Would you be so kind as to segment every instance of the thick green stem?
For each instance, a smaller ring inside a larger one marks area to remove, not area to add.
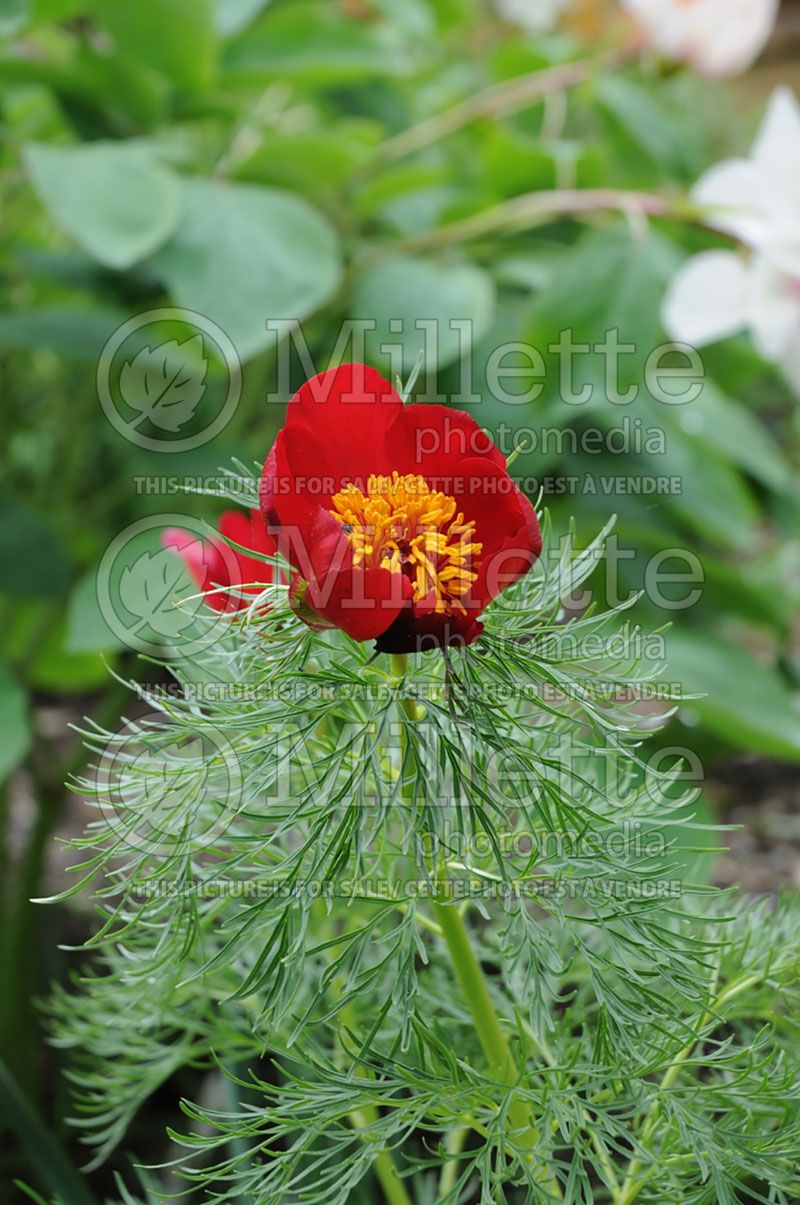
[[[437,872],[438,897],[433,903],[434,915],[442,931],[456,976],[469,1009],[477,1035],[492,1075],[511,1088],[517,1087],[521,1077],[504,1029],[494,1005],[484,976],[459,909],[453,903],[447,903],[448,881],[447,876]],[[519,1093],[513,1093],[509,1100],[508,1116],[514,1132],[514,1145],[522,1157],[534,1165],[541,1165],[541,1134],[531,1123],[529,1107]],[[400,704],[410,720],[419,720],[425,712],[412,699],[403,699]],[[407,656],[394,654],[391,659],[392,670],[400,680],[407,673]],[[537,1174],[537,1178],[547,1181],[547,1188],[555,1199],[562,1195],[556,1182]]]
[[[517,1083],[518,1074],[508,1042],[488,991],[485,979],[471,944],[469,936],[459,911],[455,906],[435,902],[434,911],[443,933],[455,971],[471,1013],[482,1048],[492,1071],[506,1082]]]
[[[462,1151],[470,1130],[469,1126],[465,1125],[451,1131],[447,1137],[446,1148],[448,1155],[452,1156],[444,1165],[441,1172],[439,1183],[439,1196],[444,1197],[454,1189],[458,1178],[458,1161],[457,1157]]]
[[[390,1151],[384,1150],[374,1159],[373,1168],[380,1183],[389,1205],[412,1205],[411,1199],[403,1183],[398,1177]]]

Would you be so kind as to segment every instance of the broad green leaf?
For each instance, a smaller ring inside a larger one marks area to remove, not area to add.
[[[71,247],[59,250],[52,250],[25,246],[18,250],[15,256],[15,263],[34,277],[59,283],[72,290],[93,292],[101,290],[107,277],[106,270],[84,251],[77,247]]]
[[[30,17],[31,7],[30,0],[0,0],[0,37],[12,37],[19,33],[26,25]]]
[[[661,325],[660,311],[665,286],[680,259],[674,247],[656,234],[636,238],[627,228],[590,232],[560,257],[548,284],[536,298],[527,337],[544,358],[546,370],[547,398],[559,396],[561,362],[571,362],[572,388],[575,397],[587,386],[593,391],[587,402],[563,405],[565,419],[579,419],[590,413],[593,420],[615,425],[623,412],[636,413],[637,402],[623,407],[608,400],[606,362],[615,353],[596,350],[606,342],[608,332],[617,331],[619,344],[633,348],[619,353],[618,390],[622,393],[636,385],[644,393],[645,366],[651,353],[666,342]],[[568,332],[576,351],[560,354],[549,349],[558,345],[563,332]]]
[[[791,482],[792,470],[784,454],[764,423],[740,403],[722,393],[713,382],[707,380],[699,397],[686,405],[674,407],[671,418],[685,433],[716,453],[720,453],[769,488],[781,491]]]
[[[0,498],[0,591],[14,596],[53,598],[62,594],[67,584],[70,569],[69,560],[53,529],[46,521],[11,497]]]
[[[742,564],[739,557],[732,556],[729,563],[704,552],[699,559],[702,567],[702,597],[691,611],[692,620],[718,622],[721,616],[737,615],[772,628],[785,635],[795,600],[786,597],[785,593],[760,580],[751,563]],[[654,554],[679,546],[681,541],[674,529],[662,530],[653,520],[653,515],[643,512],[638,500],[630,499],[636,502],[618,521],[615,528],[625,549],[635,550],[636,555],[620,563],[620,576],[630,593],[641,589],[647,562]],[[649,599],[643,597],[637,606],[646,608]],[[593,526],[603,518],[595,513],[592,517]],[[658,611],[657,599],[649,600]],[[615,509],[619,510],[619,500],[615,498]],[[760,575],[764,575],[763,566],[759,566]],[[679,621],[681,616],[677,614],[672,617]]]
[[[37,23],[48,22],[64,22],[86,11],[87,6],[84,0],[34,0],[34,13]]]
[[[369,270],[357,282],[350,307],[352,318],[376,321],[376,330],[367,332],[367,349],[370,360],[384,369],[389,361],[389,346],[402,347],[402,372],[411,371],[420,351],[424,351],[427,368],[444,367],[468,351],[464,331],[449,324],[468,322],[473,344],[480,339],[491,323],[495,305],[495,293],[492,280],[483,270],[472,265],[449,264],[414,258],[387,261]],[[426,337],[426,328],[421,323],[435,322],[434,338]]]
[[[83,84],[88,87],[107,116],[107,122],[122,133],[132,136],[140,135],[168,118],[174,101],[174,92],[169,79],[135,54],[128,51],[124,43],[114,50],[88,42],[80,44],[73,68]]]
[[[669,493],[664,496],[662,504],[688,527],[713,543],[737,551],[753,547],[756,541],[758,513],[757,504],[744,479],[731,465],[669,422],[665,414],[666,450],[663,454],[641,457],[649,476],[671,478]],[[619,472],[628,471],[624,466]]]
[[[384,215],[391,210],[393,203],[409,195],[423,193],[447,184],[448,178],[447,168],[443,165],[405,164],[383,168],[380,173],[366,179],[355,198],[356,210],[362,218],[368,219],[375,215]]]
[[[100,262],[115,269],[127,268],[151,253],[166,240],[178,224],[181,205],[180,180],[170,170],[156,161],[145,147],[132,143],[95,142],[71,147],[31,144],[25,150],[25,161],[32,183],[59,226]]]
[[[268,4],[271,0],[213,0],[214,24],[216,31],[223,36],[228,36],[238,33],[249,25]]]
[[[313,131],[265,131],[250,155],[238,162],[235,168],[236,178],[243,181],[300,191],[312,200],[323,193],[335,190],[357,170],[365,166],[371,159],[374,147],[380,140],[381,128],[378,123],[366,121],[341,121]]]
[[[675,247],[656,235],[638,239],[628,231],[592,232],[563,256],[559,267],[535,303],[529,337],[544,358],[547,374],[544,401],[554,401],[565,424],[594,421],[607,430],[618,425],[624,416],[664,429],[666,448],[664,454],[642,456],[636,463],[620,460],[616,472],[623,476],[647,474],[655,478],[675,478],[668,494],[658,495],[653,505],[672,512],[687,527],[717,544],[737,550],[754,539],[758,509],[745,481],[727,461],[735,439],[724,437],[716,443],[709,425],[708,439],[702,443],[685,426],[693,413],[704,423],[722,425],[719,403],[716,418],[701,419],[714,405],[713,387],[708,386],[708,399],[677,406],[654,400],[646,386],[646,370],[651,353],[669,345],[661,327],[660,310],[665,286],[678,261]],[[635,399],[626,404],[615,404],[609,396],[608,365],[616,362],[617,380],[611,383],[622,396],[629,390],[639,390]],[[589,400],[569,405],[560,396],[564,363],[572,371],[568,385],[575,399],[585,389]],[[558,344],[563,332],[567,332],[570,349],[561,359],[549,349]],[[608,332],[615,332],[621,352],[603,351]],[[764,441],[754,441],[754,456],[761,447],[761,468],[763,473]]]
[[[690,170],[694,159],[691,135],[687,130],[685,118],[679,117],[662,102],[663,91],[655,94],[626,76],[619,74],[606,74],[598,83],[597,94],[601,103],[639,147],[656,162],[680,174]]]
[[[136,4],[124,0],[91,0],[90,8],[97,21],[112,35],[120,50],[165,75],[179,88],[203,88],[212,83],[216,64],[215,10],[212,0],[136,0]]]
[[[487,129],[482,139],[481,156],[485,178],[492,190],[502,197],[510,197],[522,192],[530,192],[557,187],[558,178],[557,166],[552,150],[545,145],[540,138],[533,138],[510,126],[495,124]]]
[[[240,357],[245,360],[264,348],[274,338],[266,328],[267,319],[305,319],[335,294],[342,274],[337,233],[317,210],[300,198],[276,190],[197,179],[186,183],[186,215],[175,237],[156,255],[153,264],[177,302],[215,321],[236,345]]]
[[[550,283],[557,268],[557,260],[560,253],[545,250],[534,253],[521,252],[504,256],[494,262],[493,267],[495,279],[500,283],[531,293],[537,293]]]
[[[228,45],[222,62],[228,72],[256,77],[260,80],[273,76],[302,79],[305,84],[317,88],[379,76],[403,74],[409,67],[408,56],[391,26],[382,21],[367,21],[356,14],[349,16],[342,7],[319,0],[301,1],[266,11],[261,19]]]
[[[50,350],[67,359],[96,361],[111,335],[127,318],[121,311],[80,309],[76,307],[34,310],[0,314],[0,345],[13,348],[30,348]]]
[[[31,742],[31,732],[28,713],[28,701],[25,692],[12,675],[8,668],[0,661],[0,730],[2,737],[0,744],[0,782],[4,779],[27,754]]]
[[[800,706],[776,669],[759,663],[746,648],[729,643],[705,631],[673,630],[667,636],[668,668],[664,678],[681,683],[691,692],[703,692],[703,697],[686,704],[697,713],[707,728],[731,745],[781,758],[800,760]]]
[[[68,653],[77,654],[92,652],[112,652],[124,647],[118,636],[110,630],[102,614],[97,597],[97,570],[93,569],[81,578],[72,591],[67,610],[65,648]]]
[[[69,648],[66,615],[60,601],[29,600],[9,612],[1,635],[5,656],[15,665],[29,687],[53,693],[79,693],[109,686],[109,667],[97,652],[74,651]]]

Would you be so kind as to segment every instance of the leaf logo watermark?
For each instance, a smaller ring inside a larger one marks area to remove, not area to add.
[[[193,616],[177,606],[180,601],[181,587],[185,587],[185,575],[183,566],[172,550],[165,549],[155,553],[143,552],[134,563],[123,568],[119,583],[119,597],[123,604],[138,620],[137,628],[147,625],[156,635],[168,640],[175,640],[193,621]]]
[[[98,606],[110,630],[128,647],[151,655],[162,656],[169,648],[187,655],[224,636],[228,621],[225,615],[209,607],[187,569],[184,560],[174,549],[161,547],[162,534],[170,528],[178,528],[197,537],[189,546],[196,551],[198,564],[203,562],[211,532],[200,519],[183,514],[162,514],[148,517],[129,526],[112,541],[102,558],[98,569],[96,587]],[[217,538],[215,545],[218,555],[230,560],[229,571],[236,578],[236,552]]]
[[[208,361],[204,354],[202,335],[196,335],[182,342],[173,340],[158,347],[145,347],[130,361],[126,361],[122,368],[119,384],[121,395],[131,409],[138,411],[138,416],[130,426],[137,430],[145,420],[161,430],[176,433],[192,419],[206,390],[205,382],[208,369]]]
[[[202,315],[177,307],[163,307],[141,313],[116,329],[102,351],[97,368],[97,392],[103,411],[116,430],[128,441],[150,451],[185,452],[203,445],[220,433],[234,415],[241,393],[241,365],[234,344],[221,328]]]

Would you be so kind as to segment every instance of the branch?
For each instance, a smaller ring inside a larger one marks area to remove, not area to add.
[[[616,69],[636,54],[639,48],[631,43],[621,49],[617,49],[595,59],[576,61],[521,76],[493,86],[416,125],[386,140],[380,149],[382,157],[395,160],[424,148],[482,118],[500,118],[509,116],[532,105],[546,96],[576,86],[600,72]]]
[[[562,216],[601,212],[607,210],[622,212],[632,218],[653,217],[670,218],[720,232],[706,222],[701,212],[683,198],[668,198],[649,193],[607,188],[603,189],[558,190],[542,191],[523,194],[453,223],[438,227],[395,244],[395,249],[402,252],[430,249],[467,241],[492,233],[514,233],[541,225]]]

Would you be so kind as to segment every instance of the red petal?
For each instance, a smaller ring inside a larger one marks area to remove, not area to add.
[[[161,541],[163,547],[174,549],[182,558],[190,574],[201,592],[213,591],[218,587],[226,587],[238,584],[232,550],[210,541],[204,541],[196,534],[177,528],[166,528],[162,534]],[[237,610],[243,605],[242,600],[225,592],[208,593],[204,601],[209,607],[220,612]],[[233,567],[234,571],[233,581],[230,574]]]
[[[327,511],[318,506],[302,532],[293,532],[292,545],[295,558],[292,562],[308,582],[307,600],[318,614],[356,640],[368,640],[378,635],[391,625],[410,597],[410,584],[403,575],[390,573],[387,569],[354,566],[351,545],[340,525]]]
[[[269,535],[263,517],[259,511],[254,510],[247,513],[237,510],[227,510],[221,515],[218,524],[220,532],[225,538],[242,547],[271,556],[277,551],[274,542]],[[250,557],[235,547],[228,550],[235,555],[238,569],[238,584],[252,583],[267,584],[274,580],[274,569],[272,565],[255,557]]]
[[[445,493],[453,493],[446,481],[461,473],[464,461],[479,458],[493,464],[505,472],[506,464],[504,456],[474,419],[465,412],[440,405],[414,404],[404,407],[392,430],[393,465],[401,474],[416,473],[423,475],[431,487]]]
[[[486,459],[462,461],[458,488],[453,492],[466,518],[476,523],[476,540],[483,545],[477,579],[464,603],[468,610],[476,608],[480,611],[498,594],[529,571],[541,552],[541,536],[534,507],[509,476],[506,469]]]
[[[390,474],[396,466],[393,445],[390,434],[393,423],[404,413],[403,403],[391,385],[375,370],[361,364],[347,364],[310,378],[288,404],[285,425],[282,431],[286,473],[291,479],[296,493],[325,507],[333,495],[350,482],[365,482],[371,473]]]

